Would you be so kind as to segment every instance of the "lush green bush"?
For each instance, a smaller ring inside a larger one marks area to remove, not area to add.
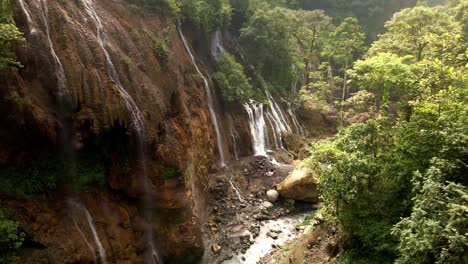
[[[6,0],[0,0],[0,69],[5,68],[9,66],[21,66],[21,64],[16,61],[14,52],[12,50],[12,45],[16,43],[24,41],[23,34],[15,25],[12,17],[12,13],[10,1]]]
[[[171,34],[173,31],[173,27],[170,26],[165,29],[164,30],[160,36],[154,39],[154,43],[153,45],[155,54],[162,66],[164,66],[168,63],[170,56],[170,52],[171,52],[169,47],[170,45],[170,38]]]
[[[228,0],[177,0],[178,4],[181,13],[182,19],[208,31],[212,31],[218,28],[224,28],[228,26],[230,22],[232,10]]]
[[[22,244],[24,240],[25,235],[19,229],[19,223],[7,219],[5,212],[1,207],[0,209],[0,263],[10,263],[18,260],[18,251]]]
[[[224,99],[229,102],[237,101],[242,102],[246,102],[251,99],[253,99],[255,94],[253,88],[250,84],[248,79],[244,72],[243,66],[237,62],[233,56],[226,52],[222,52],[216,60],[216,71],[213,76],[221,90]]]

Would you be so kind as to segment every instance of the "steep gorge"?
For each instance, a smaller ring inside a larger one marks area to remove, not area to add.
[[[17,25],[25,34],[27,41],[16,48],[17,59],[24,67],[5,70],[0,73],[0,108],[3,113],[0,117],[0,165],[25,168],[38,161],[64,157],[69,150],[76,156],[87,156],[89,152],[101,154],[105,169],[104,185],[77,189],[71,182],[65,182],[58,191],[46,194],[40,198],[19,197],[8,194],[0,194],[0,207],[9,209],[29,238],[24,256],[25,263],[88,263],[105,262],[99,248],[104,248],[108,263],[143,263],[149,246],[145,233],[150,229],[156,247],[166,263],[191,263],[200,258],[204,251],[202,236],[206,195],[210,173],[222,168],[219,156],[226,156],[226,160],[253,154],[248,115],[243,107],[225,107],[211,79],[202,80],[197,72],[210,77],[213,59],[210,55],[210,37],[189,25],[182,25],[182,31],[186,32],[199,70],[195,68],[178,31],[179,26],[170,17],[150,14],[124,0],[104,0],[46,1],[20,0],[14,4],[14,18]],[[213,119],[204,81],[213,89],[214,97],[213,107],[217,113],[221,138],[213,126]],[[161,59],[155,51],[155,43],[168,34],[168,59]],[[273,124],[268,116],[269,125],[265,137],[273,138],[278,133],[288,132],[283,124]],[[299,126],[291,110],[290,116],[282,117],[282,121]],[[173,168],[177,171],[175,179],[165,179],[165,173]],[[69,206],[70,196],[83,206]],[[271,140],[279,148],[282,141],[275,138]],[[275,103],[270,104],[272,111],[279,111]]]

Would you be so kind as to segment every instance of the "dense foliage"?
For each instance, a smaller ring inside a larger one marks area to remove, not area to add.
[[[213,76],[221,90],[224,99],[229,102],[238,101],[245,102],[254,98],[254,92],[253,88],[249,83],[248,79],[241,64],[237,63],[234,57],[226,52],[222,52],[216,60],[216,71]]]
[[[24,240],[24,234],[19,230],[19,226],[16,222],[9,220],[6,216],[6,211],[0,208],[0,263],[10,263],[17,260],[18,249],[20,248]]]
[[[324,210],[329,220],[342,228],[346,252],[342,259],[343,263],[466,263],[468,259],[468,168],[468,107],[466,100],[468,93],[467,43],[462,33],[461,20],[463,16],[457,16],[453,8],[420,6],[397,13],[386,25],[388,31],[374,43],[364,59],[356,61],[348,72],[352,91],[357,91],[361,99],[372,99],[357,107],[374,113],[371,120],[342,129],[334,139],[316,144],[311,151],[310,165],[319,171],[321,196],[326,206]],[[361,101],[353,97],[345,101],[350,105]],[[323,83],[322,90],[332,86]]]
[[[23,34],[19,30],[14,24],[12,19],[11,6],[9,0],[0,0],[0,69],[5,68],[9,66],[20,66],[20,64],[15,60],[15,56],[12,50],[13,44],[24,41]]]
[[[130,1],[143,5],[147,11],[148,10],[169,15],[175,18],[191,24],[197,27],[202,28],[210,32],[217,28],[224,28],[229,25],[231,16],[231,7],[228,0],[132,0]]]

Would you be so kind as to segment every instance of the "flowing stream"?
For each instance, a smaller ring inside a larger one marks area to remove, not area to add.
[[[245,103],[244,106],[248,114],[249,118],[249,123],[252,141],[252,145],[253,149],[255,155],[266,155],[266,135],[265,131],[266,125],[265,125],[263,109],[263,104],[259,104],[251,103],[249,104]]]
[[[203,79],[207,100],[210,115],[213,126],[215,131],[218,151],[220,156],[221,162],[221,166],[225,168],[225,158],[224,145],[222,139],[221,132],[219,127],[218,120],[215,110],[214,103],[214,99],[207,79],[202,73],[198,67],[187,40],[179,27],[178,29],[185,48],[190,56],[192,63],[200,77]]]
[[[267,255],[267,253],[273,249],[272,244],[274,244],[279,247],[285,244],[298,236],[300,234],[296,230],[296,226],[304,221],[311,212],[306,212],[298,214],[289,215],[273,220],[264,221],[260,228],[259,236],[254,239],[254,242],[244,254],[240,253],[234,256],[232,259],[224,261],[223,264],[255,264],[259,262],[261,258]],[[273,239],[267,235],[270,230],[282,231],[278,235],[278,239]]]

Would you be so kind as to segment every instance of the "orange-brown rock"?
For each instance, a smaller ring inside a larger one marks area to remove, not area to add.
[[[319,202],[319,195],[317,191],[317,180],[310,169],[302,167],[303,168],[297,168],[292,171],[281,183],[277,185],[277,189],[280,195],[285,198],[315,203]]]

